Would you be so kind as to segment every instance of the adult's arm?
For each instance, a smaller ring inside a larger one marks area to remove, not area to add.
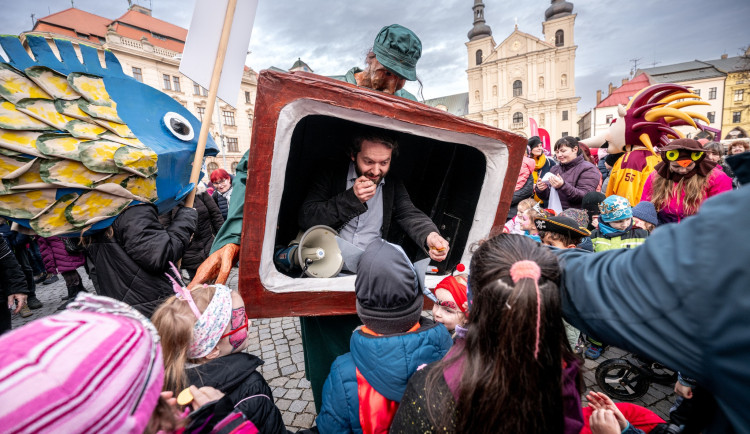
[[[735,427],[750,426],[750,395],[750,374],[747,369],[747,362],[750,358],[750,335],[747,331],[747,319],[750,315],[750,294],[747,290],[750,272],[746,262],[750,255],[750,233],[740,230],[750,212],[750,187],[708,198],[698,214],[679,223],[661,226],[639,248],[595,253],[583,253],[571,250],[557,250],[563,261],[562,301],[565,318],[574,326],[608,343],[654,359],[693,378],[716,396],[721,408]]]
[[[439,234],[438,228],[426,214],[414,206],[404,185],[400,180],[395,180],[396,183],[394,191],[393,212],[392,217],[417,245],[427,252],[426,241],[427,237],[431,232],[435,232]]]
[[[541,199],[545,201],[549,200],[549,195],[551,186],[549,182],[547,181],[538,181],[545,184],[547,188],[543,190],[537,189],[535,184],[534,189],[534,191],[537,196]]]
[[[193,208],[180,207],[174,214],[170,226],[164,227],[159,220],[156,206],[147,205],[137,205],[126,209],[116,221],[114,229],[116,239],[131,259],[144,269],[152,273],[159,273],[166,270],[170,261],[175,262],[181,258],[196,228],[198,216],[197,211]]]
[[[202,199],[208,211],[213,234],[217,234],[221,228],[224,222],[224,219],[218,206],[214,199],[210,195],[206,194],[202,194]]]
[[[354,193],[353,187],[341,192],[337,192],[336,185],[339,180],[335,179],[335,175],[341,175],[340,171],[330,170],[324,175],[318,177],[310,189],[300,209],[298,216],[298,223],[300,230],[304,231],[315,225],[327,225],[337,230],[353,218],[367,211],[367,205],[360,202]]]
[[[582,171],[574,185],[569,182],[565,182],[558,190],[559,194],[567,199],[568,203],[573,202],[581,202],[585,194],[596,191],[600,181],[601,175],[596,167],[592,164],[587,162],[579,164],[585,164],[586,168]]]
[[[242,225],[247,177],[247,166],[248,152],[246,152],[238,164],[234,178],[232,182],[232,194],[228,209],[226,220],[219,230],[212,245],[210,254],[212,254],[222,247],[230,243],[239,245],[241,240]]]

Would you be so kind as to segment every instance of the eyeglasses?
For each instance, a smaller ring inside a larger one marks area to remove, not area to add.
[[[231,336],[239,331],[244,330],[242,329],[247,330],[249,327],[249,321],[246,311],[244,314],[244,320],[242,324],[237,328],[230,331],[230,332],[226,333],[221,336],[221,339]]]
[[[219,185],[220,184],[229,183],[232,181],[228,178],[223,178],[214,183],[215,184]]]

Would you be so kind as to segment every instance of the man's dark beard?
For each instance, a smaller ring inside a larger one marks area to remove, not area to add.
[[[355,171],[357,175],[358,178],[362,176],[366,176],[360,169],[356,161],[356,156],[354,161],[355,165]],[[381,174],[375,183],[377,185],[382,181],[387,174],[389,172],[385,171],[387,172]]]

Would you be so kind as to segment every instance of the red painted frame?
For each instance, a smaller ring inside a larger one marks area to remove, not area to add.
[[[472,134],[498,140],[506,144],[509,152],[509,173],[518,173],[526,146],[526,139],[518,135],[452,115],[423,104],[309,73],[287,73],[264,70],[259,75],[252,136],[252,145],[248,160],[248,171],[239,266],[239,291],[245,301],[247,313],[250,318],[264,318],[286,316],[308,316],[356,313],[354,293],[349,291],[276,293],[265,289],[261,282],[259,271],[265,227],[274,144],[280,111],[288,104],[301,99],[314,100],[335,106],[369,113],[433,128]],[[493,231],[499,230],[504,225],[517,178],[509,175],[503,182],[502,192],[493,224]]]

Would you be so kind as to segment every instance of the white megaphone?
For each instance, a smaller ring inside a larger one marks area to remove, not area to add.
[[[328,226],[318,225],[310,228],[296,240],[292,241],[288,247],[277,250],[274,256],[274,261],[281,270],[286,272],[301,271],[310,277],[326,278],[336,276],[341,270],[343,266],[343,258],[336,240],[337,232]]]

